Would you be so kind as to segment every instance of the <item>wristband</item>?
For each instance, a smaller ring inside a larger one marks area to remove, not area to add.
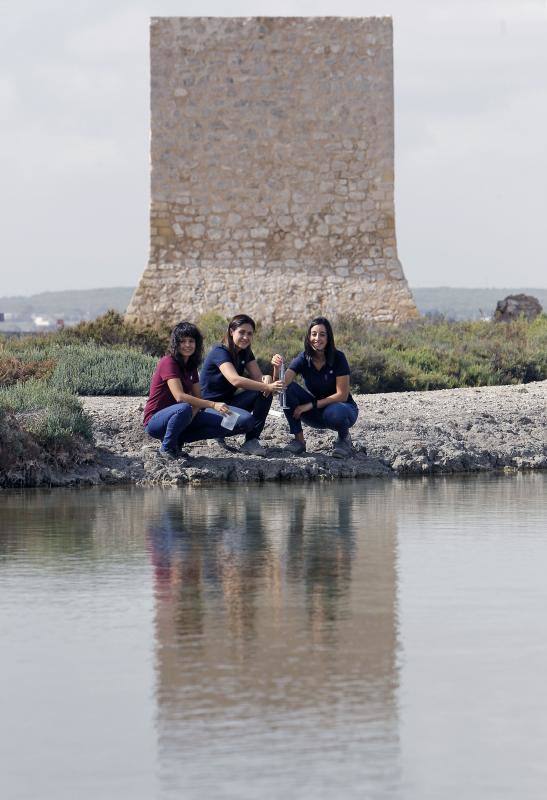
[[[311,402],[312,402],[312,410],[316,410],[317,408],[317,402],[318,402],[317,398],[314,397]]]

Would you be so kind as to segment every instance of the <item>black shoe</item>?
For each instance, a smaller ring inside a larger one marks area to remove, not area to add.
[[[354,451],[351,436],[349,432],[343,440],[339,435],[337,442],[336,442],[332,452],[332,456],[336,458],[344,458],[351,457],[354,453]]]
[[[296,439],[294,439],[285,447],[285,451],[295,455],[301,455],[306,452],[306,446],[305,442],[302,442]]]
[[[165,460],[172,461],[178,459],[178,453],[168,448],[160,447],[158,453],[161,458]]]

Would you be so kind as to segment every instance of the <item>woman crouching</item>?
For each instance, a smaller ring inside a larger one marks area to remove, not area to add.
[[[349,430],[356,422],[358,415],[358,408],[349,391],[350,369],[344,353],[335,347],[333,331],[330,323],[325,317],[317,317],[310,322],[304,341],[304,350],[289,365],[285,373],[286,401],[288,408],[285,412],[291,433],[296,437],[286,448],[294,454],[300,454],[306,451],[306,446],[302,426],[302,420],[311,427],[337,431],[338,437],[332,453],[333,457],[344,458],[352,454],[353,450]],[[303,377],[306,389],[292,381],[297,374]]]
[[[160,359],[152,377],[149,395],[145,408],[143,422],[146,432],[154,438],[161,439],[160,454],[167,459],[178,458],[180,444],[211,438],[217,438],[244,432],[250,429],[254,422],[250,415],[246,418],[240,417],[236,426],[231,432],[222,426],[223,417],[231,411],[224,402],[201,398],[198,370],[203,350],[203,336],[194,324],[185,321],[178,324],[172,331],[167,355]]]
[[[253,455],[265,456],[267,452],[259,441],[272,400],[272,394],[283,389],[283,383],[278,380],[273,381],[271,376],[262,374],[251,348],[252,341],[256,326],[252,318],[244,314],[239,314],[230,321],[222,343],[213,347],[206,357],[201,375],[202,396],[209,400],[227,404],[234,408],[241,417],[252,420],[251,427],[247,429],[244,443],[241,448],[241,452]],[[271,358],[275,370],[282,362],[281,356],[277,354]]]

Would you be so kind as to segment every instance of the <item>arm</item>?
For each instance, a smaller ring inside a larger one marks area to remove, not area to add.
[[[336,392],[333,394],[327,397],[317,401],[317,408],[323,408],[330,404],[338,402],[345,402],[348,400],[349,392],[349,383],[350,375],[336,376]]]
[[[247,370],[251,376],[249,379],[238,374],[233,364],[229,362],[224,362],[218,366],[222,374],[234,387],[242,389],[249,389],[266,393],[272,393],[282,390],[283,386],[282,381],[276,381],[269,383],[262,383],[262,374],[256,361],[251,361],[246,366]]]
[[[200,395],[200,390],[199,383],[194,383],[192,387],[192,394],[186,393],[183,388],[182,383],[179,378],[168,378],[167,384],[170,391],[177,403],[187,402],[196,412],[201,409],[211,408],[220,413],[225,414],[229,412],[228,406],[225,403],[202,399]]]
[[[336,392],[333,394],[324,398],[317,400],[315,407],[321,409],[333,403],[340,402],[346,402],[349,395],[349,375],[336,376]],[[296,420],[300,418],[301,414],[311,410],[314,408],[314,404],[310,402],[296,407],[293,413],[293,416]]]
[[[257,381],[262,382],[264,377],[260,369],[256,360],[252,360],[247,363],[245,368],[247,372],[251,379]]]
[[[273,381],[279,381],[279,374],[281,365],[283,362],[283,358],[278,353],[273,355],[270,363],[273,365],[272,375],[267,374],[263,376],[256,361],[249,362],[247,365],[247,370],[251,376],[252,379],[260,380],[264,383],[269,384]],[[267,391],[263,391],[264,396],[267,396]]]
[[[293,381],[296,375],[295,371],[289,368],[288,367],[285,373],[284,384],[285,388]]]

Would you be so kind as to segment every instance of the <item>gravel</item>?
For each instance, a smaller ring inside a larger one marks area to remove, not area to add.
[[[361,413],[351,433],[355,447],[354,455],[344,460],[331,457],[335,433],[305,428],[307,451],[305,455],[295,456],[283,450],[290,438],[285,420],[279,413],[269,415],[261,441],[269,449],[266,457],[239,454],[242,437],[234,437],[227,440],[231,450],[227,451],[212,440],[185,446],[186,455],[173,462],[166,462],[158,456],[159,443],[146,435],[141,422],[146,397],[84,397],[82,401],[93,422],[96,450],[95,461],[75,472],[50,477],[51,484],[120,483],[176,485],[190,483],[333,479],[376,476],[416,475],[494,470],[543,469],[547,467],[547,381],[523,385],[355,396]]]

